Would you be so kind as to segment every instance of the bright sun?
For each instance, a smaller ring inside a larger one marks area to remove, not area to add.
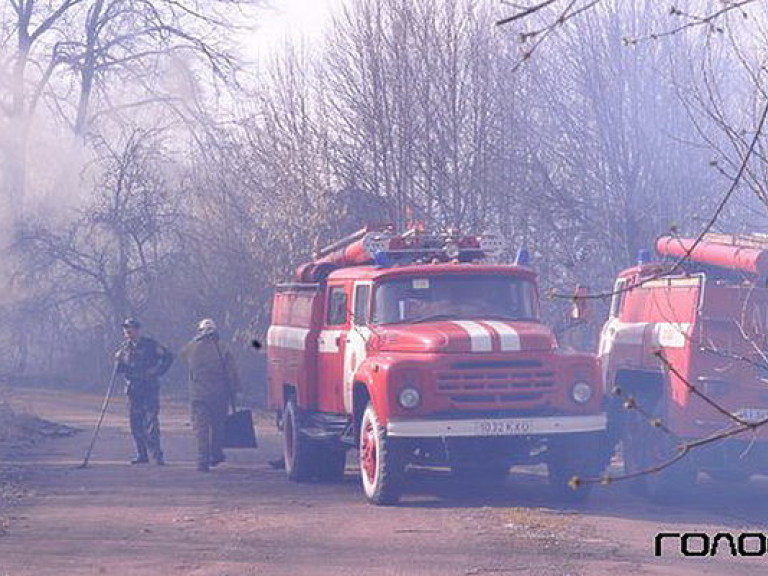
[[[301,37],[310,38],[315,38],[319,36],[329,21],[332,8],[343,0],[274,0],[269,3],[270,7],[258,11],[258,28],[245,39],[245,48],[247,52],[254,56],[264,55],[273,51],[288,39]]]
[[[280,4],[275,3],[283,13],[281,19],[285,22],[285,26],[288,30],[310,35],[318,34],[324,28],[332,2],[328,0],[283,0]]]

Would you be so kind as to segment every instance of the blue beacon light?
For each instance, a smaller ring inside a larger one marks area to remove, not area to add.
[[[392,260],[387,252],[379,250],[374,255],[374,264],[379,267],[388,267],[392,266]]]
[[[529,267],[531,259],[528,250],[522,247],[517,250],[517,251],[514,263],[515,265]]]
[[[637,264],[641,266],[647,264],[651,262],[651,257],[650,250],[646,249],[638,249]]]

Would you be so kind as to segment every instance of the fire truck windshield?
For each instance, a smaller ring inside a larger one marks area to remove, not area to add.
[[[506,276],[446,276],[403,277],[378,283],[375,291],[373,313],[373,322],[377,324],[426,322],[431,320],[452,319],[493,319],[517,321],[539,321],[538,301],[534,284],[528,280]]]

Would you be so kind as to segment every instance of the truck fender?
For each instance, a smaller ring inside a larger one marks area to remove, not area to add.
[[[624,369],[617,371],[612,384],[613,391],[606,398],[606,409],[608,420],[608,432],[611,445],[617,444],[622,435],[628,409],[625,405],[630,398],[639,406],[650,413],[663,397],[666,379],[664,373],[657,371],[653,371],[629,369]]]
[[[378,417],[382,423],[386,423],[389,418],[388,387],[385,385],[390,366],[386,363],[382,363],[381,359],[369,358],[360,364],[354,376],[353,382],[357,385],[358,383],[364,386],[367,391],[367,399],[372,403]]]
[[[370,401],[371,395],[368,387],[363,381],[355,380],[353,387],[353,407],[352,420],[355,443],[359,444],[359,432],[363,414],[367,405]]]

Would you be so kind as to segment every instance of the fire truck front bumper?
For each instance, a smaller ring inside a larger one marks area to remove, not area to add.
[[[565,416],[531,417],[489,419],[391,420],[387,426],[388,437],[417,438],[518,436],[528,436],[605,431],[607,424],[606,413],[589,415]]]

